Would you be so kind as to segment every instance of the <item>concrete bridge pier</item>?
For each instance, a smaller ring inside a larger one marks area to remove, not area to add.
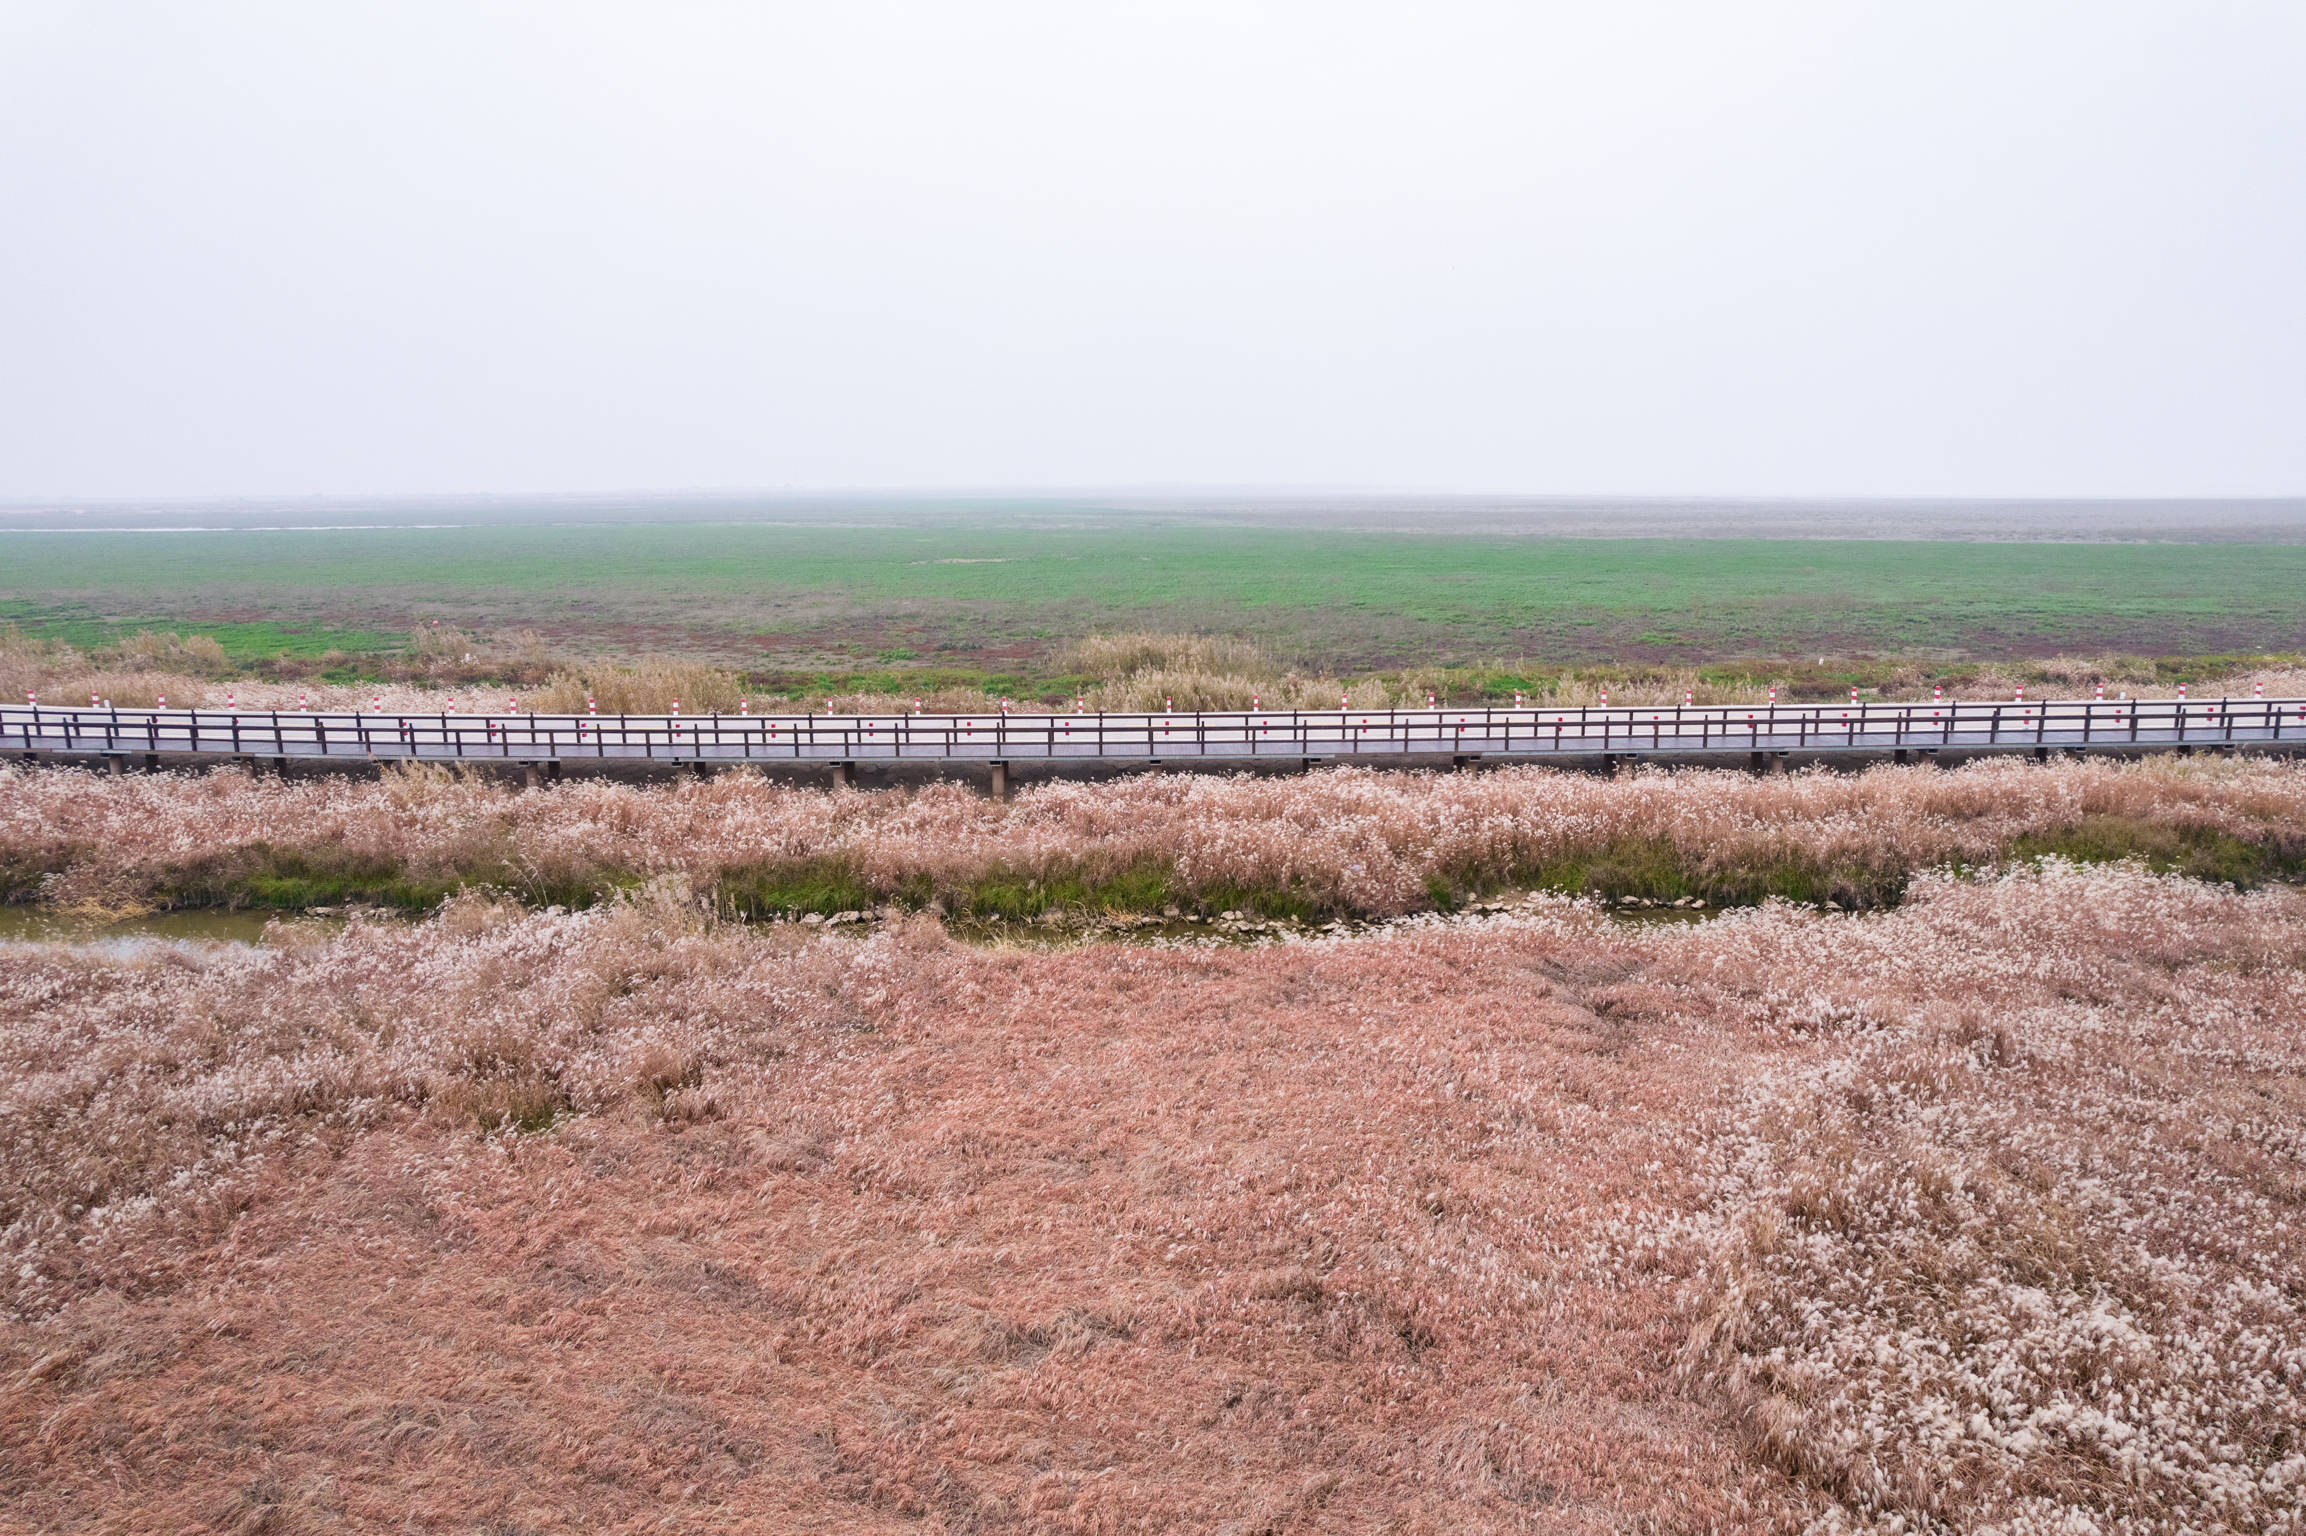
[[[854,789],[856,785],[856,773],[854,761],[838,761],[831,764],[830,772],[831,786],[835,789]]]
[[[1010,795],[1010,783],[1009,764],[1003,761],[996,761],[990,764],[990,796],[997,800],[1007,800]]]

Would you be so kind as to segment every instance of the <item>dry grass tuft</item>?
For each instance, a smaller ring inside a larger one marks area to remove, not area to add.
[[[1279,676],[1280,669],[1260,648],[1237,637],[1137,632],[1093,634],[1070,644],[1059,653],[1058,664],[1062,670],[1082,673],[1109,682],[1117,682],[1140,674],[1161,672],[1269,678]]]
[[[728,670],[673,658],[645,658],[631,665],[597,668],[581,672],[556,672],[548,683],[522,699],[524,709],[547,714],[583,715],[590,700],[600,714],[666,714],[677,704],[684,714],[736,713],[746,691],[740,678]]]

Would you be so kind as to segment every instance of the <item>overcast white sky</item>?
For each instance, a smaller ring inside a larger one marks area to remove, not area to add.
[[[2275,494],[2306,492],[2306,4],[2197,1],[1493,4],[683,3],[0,2],[0,497],[732,488],[1284,485],[1552,493]]]

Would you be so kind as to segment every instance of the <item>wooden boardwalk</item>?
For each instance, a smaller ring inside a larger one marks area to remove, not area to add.
[[[2189,748],[2289,749],[2306,744],[2306,699],[1861,703],[1823,705],[1188,712],[1156,714],[590,716],[340,713],[0,707],[0,754],[29,758],[245,759],[577,764],[795,765],[928,764],[1068,767],[1137,764],[1385,762],[1418,759],[1537,761],[1581,757],[1835,756],[2023,752],[2129,753]]]

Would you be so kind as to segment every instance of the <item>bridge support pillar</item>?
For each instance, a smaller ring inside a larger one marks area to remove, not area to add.
[[[997,761],[990,765],[990,793],[993,799],[1006,800],[1010,793],[1009,764]]]
[[[1477,753],[1452,754],[1451,765],[1454,770],[1461,770],[1471,766],[1477,766],[1482,760],[1482,755]]]
[[[109,771],[113,776],[123,776],[126,771],[126,758],[121,755],[108,755],[106,760]]]
[[[532,789],[542,788],[542,775],[538,764],[532,761],[522,764],[525,787]]]
[[[831,764],[831,785],[836,789],[853,789],[856,783],[855,766],[853,762],[842,761]]]

